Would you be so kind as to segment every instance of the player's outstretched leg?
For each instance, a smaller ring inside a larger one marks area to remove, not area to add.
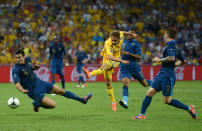
[[[83,69],[84,74],[85,74],[87,79],[91,78],[90,77],[90,73],[87,69],[83,67],[82,69]]]
[[[103,66],[99,68],[100,69],[94,70],[91,72],[90,72],[85,68],[84,67],[82,68],[84,73],[85,73],[87,79],[88,79],[92,76],[94,76],[99,75],[104,73],[104,72],[107,68],[107,64],[103,64],[105,65],[101,65]]]
[[[171,99],[170,96],[164,96],[164,102],[169,105],[173,106],[177,108],[183,109],[189,112],[194,120],[195,119],[197,118],[197,117],[194,105],[190,105],[188,106],[179,101],[175,99]]]
[[[54,85],[51,91],[52,92],[57,94],[60,95],[64,96],[64,97],[78,101],[80,101],[82,103],[86,104],[88,100],[92,97],[92,93],[90,93],[86,96],[82,98],[69,91],[67,91],[58,87],[57,85]]]

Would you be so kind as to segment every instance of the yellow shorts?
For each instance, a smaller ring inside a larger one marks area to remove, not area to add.
[[[105,80],[107,80],[112,79],[113,69],[119,66],[120,62],[113,61],[109,60],[105,61],[103,61],[103,64],[107,64],[107,70],[104,71],[104,76]]]

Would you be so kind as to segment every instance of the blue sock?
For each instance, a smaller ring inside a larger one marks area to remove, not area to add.
[[[141,109],[141,114],[144,115],[145,115],[145,113],[152,100],[152,97],[146,96],[145,95],[145,99],[143,101]]]
[[[52,80],[52,84],[55,84],[55,80]]]
[[[82,102],[84,101],[84,99],[80,97],[69,91],[65,91],[64,96],[63,94],[64,97],[76,100]]]
[[[79,76],[78,83],[79,85],[81,81],[81,76]]]
[[[84,85],[85,83],[85,82],[82,76],[81,75],[81,80]]]
[[[151,86],[152,81],[150,80],[146,80],[148,84],[148,86]]]
[[[64,90],[65,86],[65,81],[63,77],[61,80],[62,87]]]
[[[128,103],[128,86],[123,86],[123,101],[127,103]]]
[[[169,105],[171,105],[177,108],[179,108],[189,111],[189,106],[186,105],[175,99],[172,99]]]
[[[81,81],[84,85],[85,82],[82,76],[79,76],[79,85]]]

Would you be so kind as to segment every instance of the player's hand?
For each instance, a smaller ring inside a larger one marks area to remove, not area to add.
[[[22,93],[25,94],[29,92],[29,90],[23,90]]]
[[[136,39],[139,37],[138,34],[133,34],[133,37]]]
[[[122,60],[121,62],[124,64],[129,64],[129,61],[127,60]]]
[[[156,57],[152,59],[152,62],[160,62],[160,58],[158,57]]]
[[[121,51],[121,54],[125,55],[130,54],[126,51]]]
[[[84,59],[82,62],[83,64],[87,62],[85,61]]]

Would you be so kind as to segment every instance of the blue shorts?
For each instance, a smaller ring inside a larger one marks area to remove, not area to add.
[[[64,75],[64,67],[63,63],[59,64],[55,63],[51,63],[50,67],[51,65],[51,73],[54,74]]]
[[[121,80],[126,77],[130,79],[131,79],[132,76],[133,78],[139,80],[137,81],[141,81],[145,79],[143,74],[140,68],[134,69],[121,68],[120,71],[121,71],[120,78],[121,76]]]
[[[82,68],[83,68],[84,65],[82,64],[77,64],[77,70],[78,74],[82,74],[83,72]]]
[[[35,106],[39,107],[41,104],[41,102],[45,95],[43,94],[47,93],[45,94],[50,94],[53,87],[53,84],[52,84],[48,82],[43,81],[38,79],[38,81],[37,79],[33,87],[30,89],[29,90],[28,96],[32,99],[34,100],[34,106]]]
[[[174,76],[166,76],[160,73],[159,72],[157,76],[156,76],[152,82],[151,87],[155,89],[157,92],[162,91],[163,96],[172,96],[173,92],[173,88],[176,80],[176,77]]]

